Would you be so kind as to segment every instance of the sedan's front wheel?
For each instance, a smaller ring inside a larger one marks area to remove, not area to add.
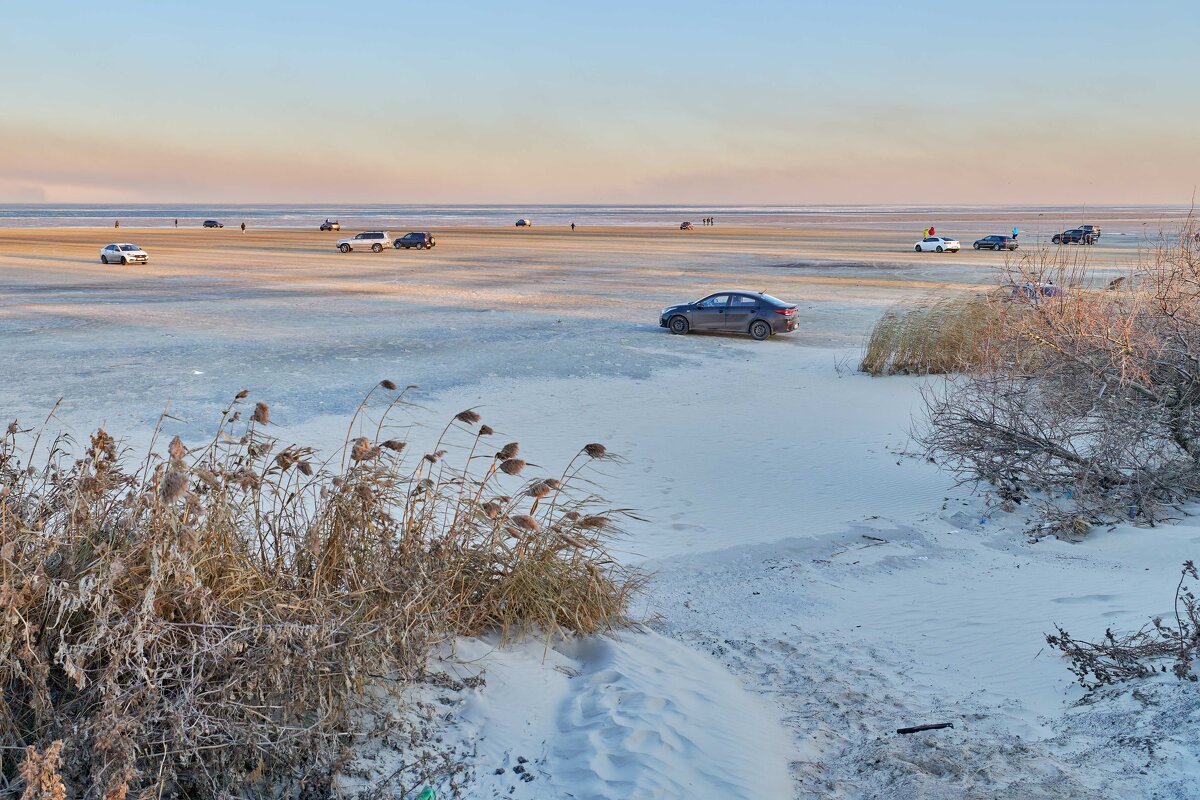
[[[943,248],[942,246],[938,246],[937,248],[936,246],[936,252],[940,253],[943,252]]]
[[[675,316],[670,319],[668,324],[670,332],[677,335],[683,335],[688,333],[690,327],[687,319],[681,316]]]
[[[980,244],[978,243],[974,243],[973,248],[976,250],[980,250],[981,248]]]
[[[771,334],[771,329],[769,324],[762,320],[758,320],[751,325],[749,332],[753,339],[760,341],[767,339]]]
[[[106,265],[109,263],[107,257],[103,255],[100,258],[101,263]]]
[[[128,258],[123,256],[122,256],[121,260],[121,264],[124,265],[128,265]]]
[[[922,252],[922,248],[920,245],[916,245],[914,249],[915,249],[916,252]]]
[[[338,249],[343,253],[347,253],[351,252],[352,247],[348,244],[341,244]]]

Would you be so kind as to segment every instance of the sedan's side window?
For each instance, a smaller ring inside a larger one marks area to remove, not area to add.
[[[754,298],[746,296],[733,296],[731,300],[731,306],[748,307],[757,305],[757,302]]]
[[[707,308],[716,308],[725,306],[729,300],[729,296],[725,295],[719,295],[706,299],[700,303],[700,307]]]

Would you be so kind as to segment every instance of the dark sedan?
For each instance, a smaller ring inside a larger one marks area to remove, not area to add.
[[[396,249],[407,249],[411,248],[422,249],[432,248],[436,245],[436,241],[432,234],[421,232],[412,232],[396,239],[393,244]]]
[[[223,224],[218,221],[214,220],[204,220],[202,227],[207,228],[224,228]]]
[[[691,331],[734,332],[747,333],[756,340],[764,340],[777,333],[786,333],[795,330],[797,323],[797,307],[764,293],[758,292],[727,291],[710,295],[695,302],[665,307],[660,315],[660,326],[667,328],[674,334],[685,334]]]
[[[973,245],[974,249],[978,250],[983,249],[998,250],[1015,250],[1019,247],[1016,240],[1008,236],[998,235],[987,236],[975,241]]]
[[[1080,228],[1065,231],[1060,234],[1055,234],[1052,238],[1052,243],[1057,244],[1078,244],[1091,245],[1095,243],[1096,239],[1095,234],[1088,230]]]

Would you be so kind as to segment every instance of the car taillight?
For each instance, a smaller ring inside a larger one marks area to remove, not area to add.
[[[793,315],[797,309],[793,308],[788,308],[780,309],[775,309],[775,313],[787,316]]]

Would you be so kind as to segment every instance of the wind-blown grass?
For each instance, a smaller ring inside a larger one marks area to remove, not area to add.
[[[345,453],[323,464],[312,449],[280,443],[270,435],[270,409],[261,401],[242,422],[242,391],[224,412],[215,437],[195,447],[175,437],[165,450],[131,463],[114,438],[101,429],[80,454],[67,436],[45,444],[45,433],[10,425],[0,441],[0,744],[8,754],[61,741],[62,775],[73,794],[213,797],[265,792],[323,792],[365,719],[383,719],[367,686],[397,689],[422,676],[430,649],[455,636],[487,632],[595,633],[623,624],[630,594],[642,578],[617,564],[607,551],[623,512],[605,510],[581,473],[598,459],[612,459],[601,445],[590,444],[558,475],[527,477],[515,442],[498,448],[475,411],[457,414],[429,451],[407,457],[406,440],[386,437],[386,411],[368,429],[369,400],[385,398],[388,411],[403,402],[403,393],[386,380],[369,395],[352,419]],[[21,783],[12,758],[4,758],[2,778],[11,787]]]
[[[969,294],[898,304],[887,310],[874,327],[865,345],[860,370],[875,375],[910,374],[943,374],[964,371],[977,365],[985,351],[987,339],[1004,309],[1002,300],[982,294]]]

